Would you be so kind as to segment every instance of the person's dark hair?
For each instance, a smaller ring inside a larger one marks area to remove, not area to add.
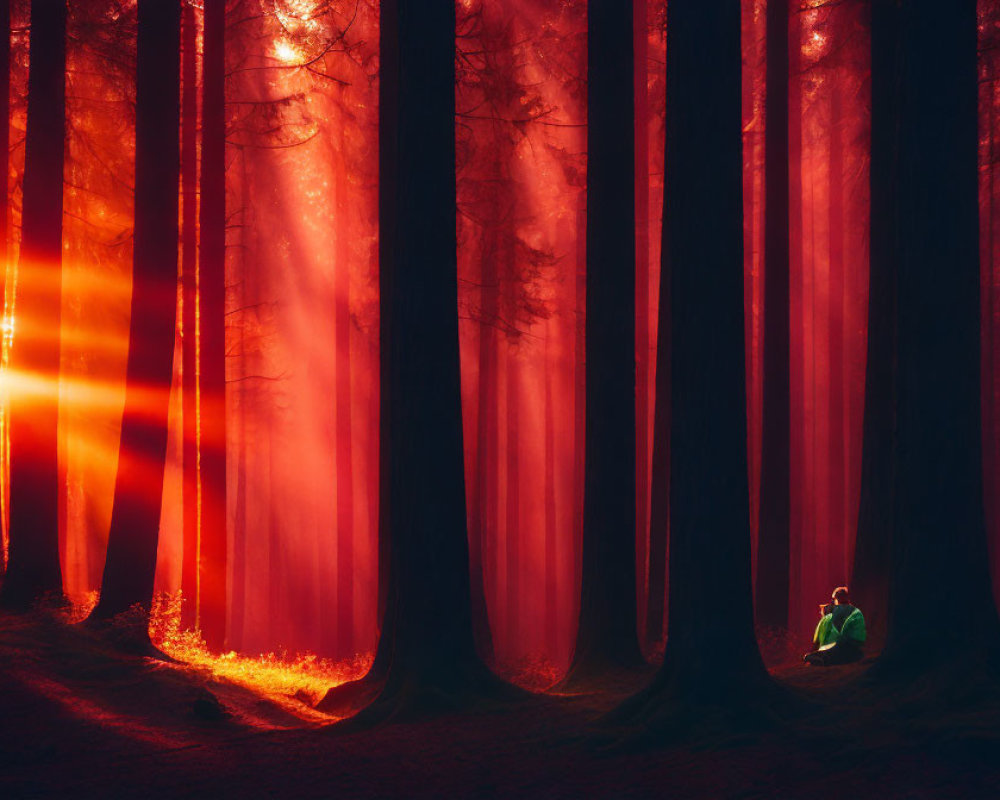
[[[845,586],[840,586],[835,589],[832,596],[833,600],[841,604],[850,604],[848,588]]]

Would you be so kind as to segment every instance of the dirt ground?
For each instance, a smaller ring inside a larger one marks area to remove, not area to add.
[[[817,711],[807,719],[759,733],[719,739],[682,739],[683,744],[631,746],[628,732],[606,730],[600,717],[642,684],[643,679],[572,697],[544,695],[501,711],[475,712],[345,734],[335,720],[295,711],[295,698],[280,702],[193,667],[120,653],[102,638],[49,614],[0,618],[0,798],[44,797],[433,798],[739,798],[1000,798],[1000,698],[994,688],[966,674],[931,676],[894,693],[874,692],[860,681],[867,664],[822,671],[796,665],[774,670],[775,677],[812,702]]]

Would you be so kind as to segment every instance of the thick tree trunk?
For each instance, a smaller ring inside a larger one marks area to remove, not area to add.
[[[789,270],[789,0],[767,2],[766,19],[765,193],[764,247],[763,402],[759,522],[756,591],[756,621],[763,626],[783,628],[788,626],[790,555],[790,473]]]
[[[105,620],[137,604],[148,611],[153,593],[167,436],[167,416],[174,344],[178,225],[180,4],[139,0],[136,87],[136,169],[134,263],[126,389],[118,466],[107,555],[99,602],[90,617]]]
[[[871,158],[870,177],[871,209],[868,332],[860,497],[851,586],[852,597],[865,614],[869,636],[877,646],[885,641],[888,606],[889,551],[893,521],[893,449],[896,397],[896,221],[894,213],[898,168],[895,154],[898,119],[898,100],[895,89],[896,39],[897,20],[894,4],[888,0],[875,0],[871,5]]]
[[[977,135],[977,22],[975,0],[961,0],[945,5],[928,0],[905,0],[899,8],[896,80],[899,119],[896,128],[897,188],[892,205],[898,261],[897,429],[888,636],[881,663],[882,674],[920,672],[936,663],[984,651],[996,656],[1000,632],[989,579],[985,529],[981,454]],[[914,614],[913,602],[929,593],[934,600]],[[934,631],[935,647],[927,648],[927,631]]]
[[[383,81],[395,86],[383,95],[383,109],[397,127],[395,140],[389,142],[391,167],[382,174],[383,197],[396,224],[389,232],[380,271],[387,284],[387,337],[381,346],[388,373],[388,458],[389,544],[393,590],[390,595],[392,626],[383,625],[381,638],[392,635],[387,680],[377,699],[360,716],[363,723],[417,716],[469,703],[501,685],[478,658],[473,637],[464,482],[458,345],[454,128],[454,61],[455,7],[450,0],[390,0],[382,5]]]
[[[204,45],[200,230],[201,236],[199,272],[201,376],[201,505],[199,571],[199,621],[202,634],[210,649],[219,650],[225,646],[227,594],[225,312],[225,0],[205,0]]]
[[[0,595],[0,603],[9,608],[24,609],[45,596],[62,597],[62,577],[59,556],[58,386],[60,361],[63,174],[65,127],[66,4],[60,0],[32,0],[27,125],[23,194],[22,238],[16,290],[15,333],[11,357],[11,371],[26,378],[25,385],[10,394],[10,454],[9,563]]]
[[[196,628],[198,619],[198,437],[197,412],[197,271],[198,248],[197,203],[198,181],[197,148],[198,115],[197,88],[197,29],[194,6],[186,4],[183,11],[182,46],[182,137],[181,141],[182,241],[181,275],[182,291],[182,407],[183,430],[182,465],[183,542],[181,584],[182,598],[182,626],[187,629]]]
[[[633,668],[644,664],[638,641],[635,584],[635,278],[633,34],[633,3],[620,0],[592,0],[588,8],[588,101],[586,411],[583,539],[580,616],[575,649],[567,682],[587,681],[610,669]]]
[[[646,735],[657,737],[691,724],[709,724],[708,708],[727,714],[737,706],[768,702],[771,686],[755,641],[750,568],[750,542],[744,362],[740,6],[739,0],[705,3],[700,0],[675,0],[668,5],[665,218],[662,297],[669,302],[671,337],[670,619],[665,659],[651,687],[625,704],[612,718],[642,721]]]

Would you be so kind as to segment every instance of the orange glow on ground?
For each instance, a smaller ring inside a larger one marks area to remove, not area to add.
[[[254,656],[239,654],[233,651],[218,654],[210,652],[197,631],[183,630],[180,623],[181,595],[177,592],[172,594],[160,594],[154,602],[149,625],[149,633],[152,643],[163,652],[180,663],[171,667],[180,669],[193,668],[214,683],[235,685],[273,703],[290,714],[308,723],[327,724],[339,718],[315,710],[312,706],[321,699],[330,688],[364,676],[371,665],[372,656],[368,654],[345,661],[322,659],[311,653],[270,652]],[[98,599],[96,591],[75,599],[69,613],[68,622],[79,622],[86,618]]]

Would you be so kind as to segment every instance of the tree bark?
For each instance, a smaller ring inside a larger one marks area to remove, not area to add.
[[[464,481],[458,345],[454,123],[454,77],[455,7],[449,0],[390,0],[382,5],[383,82],[392,86],[383,95],[382,111],[396,126],[396,136],[388,142],[389,169],[382,173],[383,198],[396,225],[382,234],[387,239],[380,268],[387,301],[382,355],[388,375],[388,465],[388,543],[391,561],[390,626],[383,625],[380,644],[391,634],[391,648],[385,685],[358,721],[363,724],[416,717],[467,704],[494,692],[502,685],[478,658],[473,637]]]
[[[139,0],[136,85],[136,174],[133,284],[125,399],[118,466],[108,546],[100,599],[90,618],[104,620],[138,605],[148,612],[153,593],[167,436],[167,417],[174,345],[178,225],[180,4]]]
[[[0,601],[5,607],[24,610],[43,597],[62,598],[62,576],[59,555],[59,521],[60,487],[58,463],[58,410],[61,313],[63,179],[65,119],[66,5],[62,0],[32,0],[26,144],[23,190],[22,238],[15,298],[15,334],[11,354],[11,372],[39,385],[36,389],[26,385],[11,391],[9,416],[10,450],[9,563],[0,594]]]
[[[772,685],[761,660],[754,634],[750,560],[750,534],[746,432],[743,277],[740,0],[706,3],[695,0],[675,0],[668,5],[667,52],[666,167],[661,297],[669,302],[671,341],[670,619],[664,662],[650,687],[625,703],[611,719],[641,721],[644,736],[658,738],[717,718],[710,708],[727,715],[770,700]]]
[[[756,594],[756,621],[763,626],[786,628],[789,616],[790,528],[790,392],[789,279],[790,275],[789,214],[789,0],[771,0],[766,9],[765,201],[764,240],[763,408]]]
[[[201,236],[199,272],[201,375],[201,506],[199,570],[199,620],[202,634],[210,649],[219,650],[225,647],[227,598],[226,450],[225,331],[225,179],[226,175],[225,122],[225,0],[206,0],[204,8],[203,107],[200,226]]]
[[[584,506],[580,613],[575,649],[567,683],[591,680],[610,669],[634,668],[644,665],[637,634],[635,550],[635,276],[633,34],[633,3],[619,0],[592,0],[588,8],[588,127],[586,377]]]
[[[1000,626],[992,599],[986,547],[981,454],[977,129],[977,21],[975,0],[962,0],[943,6],[930,0],[903,0],[894,27],[899,42],[894,81],[899,113],[894,140],[898,161],[897,188],[892,204],[898,272],[897,423],[888,637],[880,666],[882,674],[910,675],[949,660],[984,652],[995,656],[1000,638]],[[925,611],[913,613],[913,601],[931,591],[933,599]],[[935,647],[927,648],[928,631],[934,631]]]

